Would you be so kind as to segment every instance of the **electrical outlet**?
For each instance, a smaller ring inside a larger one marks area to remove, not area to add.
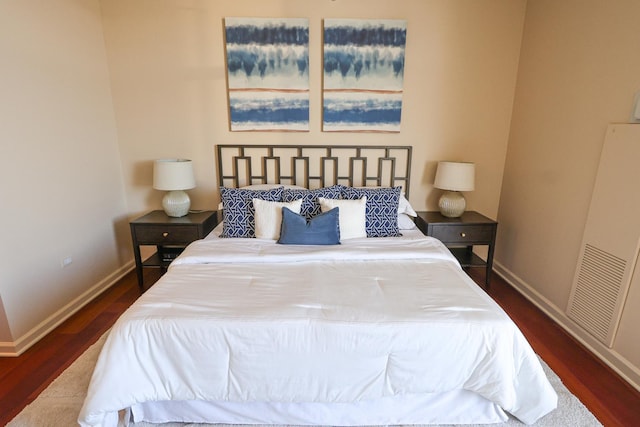
[[[72,257],[65,257],[61,262],[61,267],[64,268],[68,267],[73,261]]]

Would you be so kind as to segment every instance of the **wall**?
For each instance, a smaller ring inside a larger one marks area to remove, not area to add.
[[[346,1],[242,0],[230,1],[110,0],[102,2],[103,19],[128,205],[134,214],[160,208],[161,192],[152,189],[152,160],[161,157],[186,157],[194,160],[197,188],[190,191],[193,208],[216,208],[219,199],[215,173],[214,146],[219,143],[356,144],[414,145],[414,152],[410,200],[417,209],[436,208],[439,191],[431,192],[436,161],[441,160],[463,160],[477,162],[477,190],[468,194],[468,207],[496,217],[508,135],[524,14],[525,2],[508,0],[467,1],[455,0],[352,0]],[[230,132],[228,121],[223,23],[224,17],[307,17],[310,25],[310,131],[302,133],[265,132]],[[322,18],[383,18],[408,20],[402,123],[399,134],[321,133]]]
[[[22,0],[0,2],[0,144],[0,179],[2,183],[0,297],[0,354],[14,354],[23,350],[115,279],[118,274],[130,267],[131,253],[116,131],[98,1],[85,0]],[[64,269],[60,262],[69,256],[73,261]]]
[[[640,367],[629,364],[627,356],[618,352],[622,345],[610,350],[595,343],[563,315],[567,305],[606,129],[609,122],[627,122],[630,116],[635,94],[640,87],[640,57],[637,50],[640,40],[640,29],[636,19],[640,14],[640,3],[633,0],[612,2],[572,0],[534,0],[528,2],[511,128],[498,216],[500,224],[495,258],[499,272],[623,374],[640,384]]]

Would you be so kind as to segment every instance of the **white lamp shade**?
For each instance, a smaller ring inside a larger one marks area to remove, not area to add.
[[[153,189],[170,191],[177,190],[185,190],[195,188],[195,179],[191,160],[183,159],[160,159],[155,161],[154,168]]]
[[[439,162],[437,168],[434,187],[445,190],[454,191],[474,191],[475,163],[458,162]]]

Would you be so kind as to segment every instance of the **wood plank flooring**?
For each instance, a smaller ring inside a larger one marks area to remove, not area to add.
[[[606,427],[622,426],[627,427],[640,425],[640,394],[567,334],[549,318],[512,288],[498,276],[493,274],[490,294],[507,312],[521,329],[534,349],[561,378],[569,390],[583,402]],[[135,274],[132,272],[19,357],[13,358],[0,358],[0,426],[4,426],[28,404],[111,326],[121,313],[133,303],[139,295]],[[477,283],[484,284],[484,269],[470,269],[469,273]],[[145,269],[145,283],[152,283],[160,276],[157,270]]]

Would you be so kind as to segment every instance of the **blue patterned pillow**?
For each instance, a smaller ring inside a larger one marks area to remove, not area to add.
[[[365,196],[367,197],[366,206],[366,225],[367,237],[394,237],[401,236],[398,224],[398,209],[401,191],[401,187],[396,187],[357,188],[351,187],[343,187],[342,193],[343,199],[359,199]]]
[[[223,229],[220,237],[238,238],[242,237],[247,238],[251,238],[255,237],[255,210],[252,200],[254,198],[270,201],[280,201],[282,196],[283,187],[280,187],[268,190],[255,190],[219,187],[224,210]]]
[[[308,220],[303,216],[297,214],[284,206],[282,209],[282,221],[280,239],[276,242],[282,244],[307,245],[333,245],[340,244],[339,211],[337,207],[316,216]]]
[[[282,199],[283,202],[289,202],[301,199],[302,197],[303,200],[300,214],[309,219],[321,213],[321,209],[317,198],[322,197],[328,199],[340,199],[343,186],[341,185],[333,185],[335,186],[321,188],[312,190],[285,188],[283,192]]]

